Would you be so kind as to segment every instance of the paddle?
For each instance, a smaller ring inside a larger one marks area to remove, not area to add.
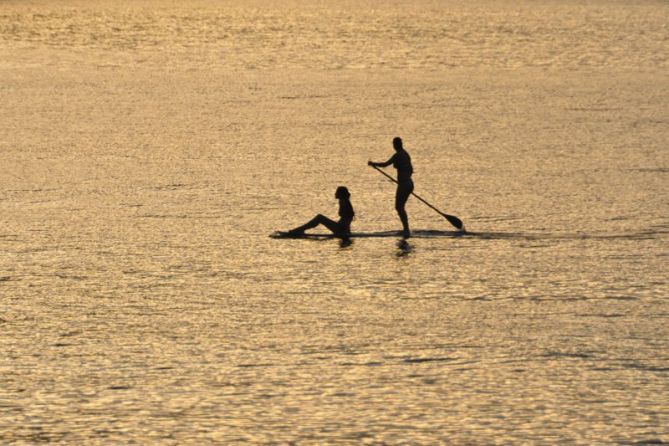
[[[435,211],[448,220],[448,222],[458,229],[464,231],[464,226],[462,221],[458,217],[451,215],[446,214],[442,212],[425,200],[413,192],[411,194],[417,198],[420,201]],[[371,166],[392,181],[397,183],[397,180],[376,166]]]

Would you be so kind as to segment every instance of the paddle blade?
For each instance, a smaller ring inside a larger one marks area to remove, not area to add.
[[[446,214],[442,214],[453,226],[462,231],[464,227],[463,223],[458,217]]]

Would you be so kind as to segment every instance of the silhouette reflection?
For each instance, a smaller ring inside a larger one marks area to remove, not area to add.
[[[339,242],[339,247],[343,249],[346,248],[350,247],[353,245],[353,241],[350,237],[344,236],[343,238],[342,236]]]
[[[412,253],[413,251],[413,246],[408,242],[407,238],[403,238],[397,242],[398,252],[397,250],[396,256],[399,257],[405,257]]]

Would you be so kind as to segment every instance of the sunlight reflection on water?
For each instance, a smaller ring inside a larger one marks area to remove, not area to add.
[[[325,7],[325,14],[276,10],[190,11],[176,6],[120,12],[110,6],[32,9],[12,1],[0,21],[2,37],[0,137],[4,168],[0,174],[0,294],[4,310],[0,316],[0,443],[114,444],[118,443],[197,444],[218,443],[471,444],[514,443],[639,444],[669,440],[667,329],[667,188],[666,53],[663,48],[667,9],[661,5],[630,9],[604,2],[598,7],[577,6],[590,20],[561,5],[545,3],[546,14],[479,7],[456,14],[433,5],[427,14],[399,3],[380,14],[362,5],[360,17]],[[390,232],[400,229],[393,207],[393,186],[365,164],[388,155],[395,135],[402,135],[414,160],[416,191],[438,207],[463,219],[470,233],[458,236],[444,219],[412,198],[408,205],[415,236],[404,242]],[[320,213],[335,216],[334,191],[342,183],[350,188],[357,217],[350,246],[330,237],[288,241],[268,237]],[[405,14],[417,23],[393,33]],[[378,56],[361,62],[360,45]]]

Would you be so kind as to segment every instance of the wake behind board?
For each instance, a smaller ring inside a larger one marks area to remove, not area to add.
[[[278,231],[270,235],[271,238],[280,239],[304,239],[321,240],[325,239],[342,238],[331,233],[313,233],[293,234],[286,232]],[[465,231],[417,230],[416,230],[411,233],[411,238],[433,238],[456,237],[460,237],[468,235]],[[402,237],[402,231],[379,231],[377,232],[352,232],[348,238],[387,238]]]

